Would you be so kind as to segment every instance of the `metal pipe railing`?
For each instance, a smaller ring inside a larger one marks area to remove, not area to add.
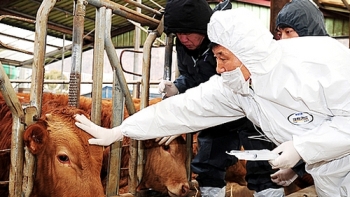
[[[44,76],[44,70],[46,47],[47,25],[48,21],[48,17],[50,12],[56,4],[56,0],[43,0],[37,12],[36,17],[35,29],[34,50],[34,59],[32,67],[32,73],[33,73],[31,86],[30,99],[30,105],[36,108],[36,112],[37,112],[36,116],[39,117],[41,116],[42,99],[43,86]],[[28,161],[26,167],[26,172],[34,172],[35,160],[32,154],[28,153],[26,160]],[[28,183],[25,196],[29,196],[32,190],[33,184],[33,178],[34,174],[28,174]]]
[[[154,14],[159,17],[162,17],[162,13],[159,11],[149,7],[143,4],[139,3],[135,1],[129,0],[123,0],[126,2],[130,4],[140,8],[146,11],[148,11]]]
[[[44,84],[70,84],[70,81],[68,80],[46,80],[45,79]],[[10,78],[10,82],[13,83],[31,83],[31,80],[12,79],[11,80]],[[141,82],[139,80],[135,80],[133,81],[127,81],[126,84],[137,84]],[[79,83],[84,84],[91,84],[94,82],[91,80],[89,81],[85,80],[87,81],[82,81]],[[155,85],[159,84],[159,81],[150,81],[150,85]],[[113,81],[104,81],[103,84],[113,84]],[[115,67],[117,66],[113,65],[111,66]],[[123,74],[123,72],[120,73]],[[127,86],[126,87],[127,89]]]
[[[106,13],[106,24],[104,42],[107,55],[112,66],[113,72],[112,106],[112,127],[118,126],[122,123],[123,119],[124,105],[123,106],[124,97],[123,90],[120,88],[122,83],[125,85],[125,80],[124,75],[118,76],[118,71],[117,65],[119,61],[114,48],[110,34],[111,30],[112,10],[107,8]],[[110,157],[109,162],[107,179],[106,186],[106,195],[109,196],[115,195],[119,195],[120,176],[122,145],[122,141],[117,141],[112,144],[110,148]],[[128,87],[126,86],[124,89]]]
[[[87,0],[89,4],[90,4],[98,8],[99,7],[104,7],[109,8],[113,10],[113,13],[131,20],[141,23],[143,25],[151,27],[149,28],[153,28],[157,27],[160,22],[159,20],[153,18],[143,14],[139,13],[134,10],[130,9],[126,7],[111,1],[107,0]]]
[[[56,0],[44,0],[38,10],[36,17],[35,31],[34,50],[34,61],[32,67],[32,74],[33,72],[31,87],[31,95],[30,97],[31,105],[38,108],[39,118],[41,114],[42,98],[41,98],[43,90],[44,72],[44,67],[46,48],[47,25],[48,19],[49,14],[56,2]]]
[[[164,70],[163,79],[166,80],[171,80],[172,67],[171,66],[172,62],[172,58],[173,46],[175,35],[171,33],[166,37],[165,53]]]
[[[68,103],[69,106],[72,106],[79,107],[79,100],[78,98],[80,94],[81,75],[82,65],[83,38],[84,30],[84,21],[86,5],[86,1],[84,0],[78,0],[74,2],[75,4],[74,9],[73,27],[72,48],[72,61],[69,86]]]
[[[93,54],[93,67],[92,76],[93,80],[92,89],[92,100],[93,100],[91,108],[91,120],[98,125],[101,125],[101,116],[102,94],[103,71],[104,57],[104,33],[106,26],[106,7],[101,7],[96,9],[95,24],[95,38]]]
[[[23,137],[24,125],[22,124],[24,120],[24,113],[22,107],[12,86],[1,63],[0,64],[0,90],[6,103],[10,110],[12,114],[13,123],[12,127],[11,144],[11,161],[9,181],[9,197],[20,197],[22,194],[22,185],[24,153],[24,146]]]

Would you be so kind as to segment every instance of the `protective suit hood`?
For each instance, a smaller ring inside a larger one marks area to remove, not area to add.
[[[247,67],[251,74],[251,78],[254,78],[254,75],[266,74],[281,58],[281,54],[277,41],[273,39],[273,36],[256,16],[250,11],[244,8],[236,8],[238,9],[227,10],[218,12],[214,12],[208,25],[208,36],[211,41],[228,49]],[[272,51],[276,51],[273,54]]]
[[[300,37],[307,36],[328,36],[325,28],[324,17],[321,11],[317,8],[315,4],[309,0],[293,0],[285,5],[278,14],[276,20],[276,28],[281,27],[291,27],[297,32]]]

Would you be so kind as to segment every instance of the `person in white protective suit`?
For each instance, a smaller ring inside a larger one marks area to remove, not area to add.
[[[319,10],[316,4],[311,0],[292,0],[284,5],[278,14],[276,18],[276,35],[275,35],[277,39],[288,39],[297,37],[310,36],[329,36],[326,30],[323,13]],[[280,170],[273,174],[271,176],[272,181],[280,185],[287,186],[293,182],[299,175],[300,177],[307,176],[305,173],[305,163],[301,161],[292,169],[286,169]],[[247,165],[257,165],[261,163],[254,161],[247,161]],[[248,170],[246,176],[249,176]]]
[[[214,76],[208,81],[179,95],[173,96],[154,105],[147,107],[125,120],[120,126],[109,129],[99,127],[82,115],[76,115],[76,125],[96,138],[89,140],[89,144],[108,145],[126,136],[134,139],[141,140],[192,132],[241,118],[245,116],[264,131],[266,137],[279,146],[272,151],[281,155],[269,163],[275,168],[292,168],[301,158],[306,164],[306,169],[313,177],[318,196],[327,197],[350,196],[350,76],[350,50],[334,39],[326,36],[302,37],[277,41],[273,39],[271,34],[253,13],[243,8],[213,13],[208,26],[208,35],[210,40],[216,44],[212,49],[217,59],[217,70],[222,76]]]

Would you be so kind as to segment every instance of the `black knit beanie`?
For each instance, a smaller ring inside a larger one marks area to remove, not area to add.
[[[207,25],[209,21],[212,14],[212,10],[208,4],[205,0],[168,0],[165,10],[164,15],[164,31],[166,34],[173,33],[198,33],[202,34],[207,35]]]

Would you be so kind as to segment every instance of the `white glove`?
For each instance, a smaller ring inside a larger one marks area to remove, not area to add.
[[[297,151],[296,150],[293,144],[293,141],[288,141],[283,143],[271,151],[273,152],[281,155],[276,158],[277,159],[271,160],[269,162],[273,169],[277,169],[278,168],[282,169],[286,169],[294,167],[298,162],[301,158],[301,157]]]
[[[160,93],[165,93],[166,98],[167,97],[170,97],[179,93],[178,89],[177,88],[173,82],[165,80],[161,80],[161,81],[158,86],[159,92]]]
[[[111,129],[104,128],[99,126],[95,124],[83,115],[77,114],[75,116],[76,124],[75,122],[76,126],[80,128],[94,137],[96,137],[88,140],[89,144],[92,144],[104,146],[108,146],[114,142],[119,140],[120,142],[123,138],[123,136],[119,127],[115,127]]]
[[[291,169],[281,169],[271,175],[271,181],[275,183],[282,186],[288,186],[299,176]]]
[[[165,141],[165,145],[169,145],[171,142],[172,141],[176,138],[180,136],[182,134],[177,134],[179,135],[167,136],[169,137],[156,138],[155,142],[156,141],[157,143],[159,140],[159,143],[157,144],[162,145]]]

